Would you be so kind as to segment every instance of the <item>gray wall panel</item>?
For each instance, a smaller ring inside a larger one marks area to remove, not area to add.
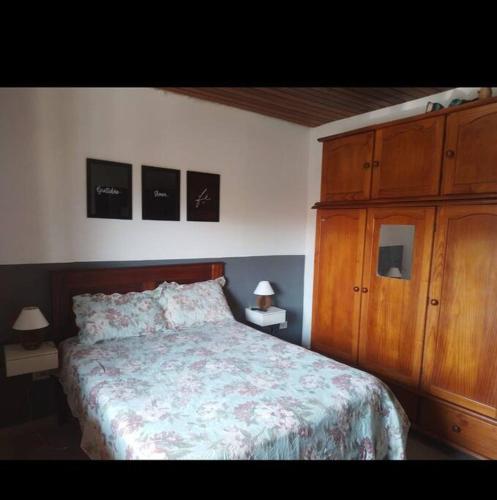
[[[304,258],[301,254],[291,256],[266,256],[205,259],[169,260],[110,262],[93,262],[46,264],[6,265],[0,266],[0,343],[15,341],[16,337],[10,328],[22,307],[29,305],[38,305],[50,322],[51,312],[49,274],[50,270],[68,269],[141,266],[216,261],[224,261],[227,284],[225,291],[228,301],[237,319],[244,321],[244,307],[255,305],[255,298],[253,292],[259,280],[270,280],[276,293],[273,299],[274,305],[287,309],[288,328],[277,332],[278,337],[300,345],[301,341],[302,323]]]

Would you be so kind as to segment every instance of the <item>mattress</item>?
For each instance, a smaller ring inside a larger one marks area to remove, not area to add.
[[[75,336],[61,343],[61,382],[73,413],[79,420],[82,431],[81,447],[91,459],[287,459],[404,459],[409,422],[404,411],[388,387],[374,376],[259,331],[233,320],[228,320],[179,331],[166,331],[152,335],[103,341],[92,346],[81,345]]]

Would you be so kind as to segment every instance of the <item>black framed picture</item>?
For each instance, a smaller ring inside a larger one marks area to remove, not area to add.
[[[167,220],[180,221],[180,170],[165,168],[142,165],[142,219],[151,220]]]
[[[187,221],[200,221],[219,222],[220,206],[220,175],[216,174],[204,173],[191,171],[187,171]]]
[[[87,158],[87,217],[92,218],[132,219],[132,164]]]

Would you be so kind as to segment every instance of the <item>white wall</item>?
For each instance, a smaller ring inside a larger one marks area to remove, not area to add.
[[[469,99],[477,97],[478,88],[459,88],[452,90],[415,100],[337,121],[311,129],[310,135],[309,158],[309,165],[307,174],[307,217],[305,263],[303,335],[303,345],[310,346],[312,308],[312,294],[314,265],[315,215],[316,211],[309,208],[320,198],[320,188],[322,149],[322,143],[316,142],[318,138],[343,132],[375,124],[424,113],[427,101],[441,102],[446,107],[451,99],[458,97]],[[493,91],[493,96],[497,95],[497,87]]]
[[[320,195],[321,147],[317,138],[421,113],[429,99],[441,102],[445,105],[454,97],[475,98],[477,89],[462,88],[323,125],[310,129],[253,113],[153,89],[20,88],[16,89],[0,88],[0,264],[45,263],[81,261],[235,257],[242,256],[306,254],[303,345],[310,344],[315,227],[315,211],[310,208]],[[133,163],[133,220],[86,219],[86,157]],[[144,164],[181,169],[181,221],[141,221],[141,168]],[[186,173],[189,169],[221,174],[221,223],[186,222]]]
[[[306,203],[305,189],[310,129],[268,117],[154,89],[138,88],[36,88],[14,89],[2,88],[0,94],[0,264],[41,263],[108,260],[132,260],[302,254],[305,248]],[[87,219],[86,214],[86,157],[133,163],[133,220]],[[141,164],[181,169],[181,221],[141,221]],[[188,169],[221,174],[220,223],[186,222],[186,173]]]

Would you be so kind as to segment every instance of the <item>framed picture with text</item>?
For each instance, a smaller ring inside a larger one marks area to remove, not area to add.
[[[132,164],[87,158],[87,217],[92,218],[132,219]]]
[[[200,172],[187,171],[187,221],[196,221],[219,222],[220,218],[220,175]]]
[[[161,220],[180,221],[180,170],[142,165],[142,219],[147,220]]]

